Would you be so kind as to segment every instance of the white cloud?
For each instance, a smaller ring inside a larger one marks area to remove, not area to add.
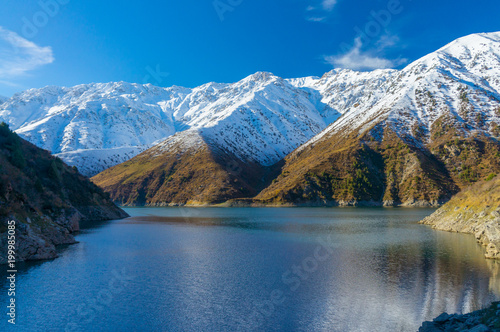
[[[53,53],[51,47],[41,47],[30,41],[20,36],[16,33],[8,30],[0,26],[0,77],[5,85],[6,81],[26,76],[29,72],[42,66],[52,63],[54,59]]]
[[[392,68],[407,62],[407,59],[399,59],[393,60],[384,58],[376,55],[386,47],[393,46],[397,41],[397,37],[383,36],[376,43],[378,47],[376,50],[363,52],[361,38],[357,37],[354,41],[353,47],[345,54],[334,56],[324,56],[324,60],[336,68],[343,68],[355,70],[368,70]]]
[[[333,10],[333,9],[337,2],[337,0],[322,0],[322,5],[323,9],[330,11]]]

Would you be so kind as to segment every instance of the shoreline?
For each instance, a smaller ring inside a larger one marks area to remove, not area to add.
[[[488,307],[465,314],[453,314],[443,313],[431,321],[424,321],[418,331],[419,332],[457,331],[473,331],[477,332],[500,331],[500,302],[494,302],[488,306]]]
[[[416,201],[397,203],[390,201],[322,201],[297,203],[287,202],[280,203],[270,202],[269,203],[251,199],[231,199],[227,201],[218,203],[188,201],[187,203],[178,203],[174,202],[170,203],[165,202],[159,203],[154,203],[131,205],[124,205],[119,202],[115,202],[118,206],[127,208],[140,207],[184,207],[188,208],[211,207],[295,207],[369,207],[392,208],[438,208],[447,202],[445,201]]]

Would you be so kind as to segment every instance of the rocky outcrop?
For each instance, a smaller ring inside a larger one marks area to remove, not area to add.
[[[500,331],[500,302],[495,302],[488,308],[472,312],[468,314],[461,315],[455,314],[450,315],[446,313],[443,313],[432,321],[427,321],[423,323],[418,332],[459,331],[468,331],[481,332]]]
[[[465,233],[474,235],[480,244],[486,248],[485,255],[487,258],[500,259],[500,176],[492,177],[487,181],[482,181],[464,190],[458,194],[429,217],[425,218],[421,223],[431,225],[434,229],[455,232]]]
[[[7,264],[7,254],[9,230],[13,233],[13,222],[15,223],[16,261],[37,260],[49,259],[57,257],[56,245],[76,243],[74,235],[80,228],[80,223],[123,218],[128,216],[125,212],[116,206],[103,191],[84,177],[74,168],[68,167],[59,159],[23,140],[9,130],[5,124],[0,124],[0,250],[0,264]]]

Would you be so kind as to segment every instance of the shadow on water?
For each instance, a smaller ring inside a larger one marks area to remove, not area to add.
[[[393,220],[395,218],[381,219],[374,222],[370,219],[353,222],[348,218],[340,220],[334,217],[315,220],[314,216],[310,217],[305,220],[298,220],[301,218],[294,218],[279,220],[269,220],[268,218],[250,217],[238,217],[230,216],[208,217],[190,216],[186,217],[178,216],[135,216],[122,220],[121,223],[130,225],[153,224],[169,224],[182,226],[205,227],[224,227],[255,231],[266,231],[284,233],[318,235],[332,233],[346,235],[369,234],[385,228],[394,229],[404,229],[410,227],[423,227],[418,224],[418,219],[406,221]]]
[[[81,233],[86,231],[90,231],[102,228],[117,220],[92,221],[85,221],[85,220],[80,222],[80,232]],[[79,233],[76,233],[77,236]]]
[[[151,216],[146,216],[144,217],[131,217],[124,220],[125,223],[130,224],[159,223],[166,223],[177,224],[206,227],[212,227],[216,226],[223,227],[230,227],[251,230],[279,230],[279,225],[273,225],[272,223],[268,223],[255,221],[250,221],[236,220],[230,217],[222,218],[190,217],[173,217]]]
[[[104,221],[86,221],[80,222],[80,231],[73,233],[77,242],[73,244],[62,244],[56,246],[56,251],[58,256],[54,258],[45,260],[36,260],[20,262],[16,262],[17,277],[19,278],[25,275],[29,275],[31,271],[40,267],[44,264],[58,259],[62,255],[69,249],[73,246],[79,245],[78,236],[82,234],[87,234],[105,227],[116,221],[117,220],[108,220]],[[8,280],[5,278],[10,275],[7,271],[6,265],[4,265],[5,268],[0,269],[0,276],[1,280],[0,285],[0,290],[7,289],[8,287]]]

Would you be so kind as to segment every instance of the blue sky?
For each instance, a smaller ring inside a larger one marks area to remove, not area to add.
[[[207,0],[148,1],[46,0],[35,1],[3,0],[0,12],[0,95],[9,96],[18,91],[50,85],[69,86],[93,82],[125,81],[166,86],[176,85],[192,87],[212,81],[221,82],[235,82],[257,71],[269,71],[283,77],[319,76],[335,67],[368,70],[379,68],[399,68],[457,38],[471,33],[500,31],[500,2],[493,0],[462,1],[396,0]]]

